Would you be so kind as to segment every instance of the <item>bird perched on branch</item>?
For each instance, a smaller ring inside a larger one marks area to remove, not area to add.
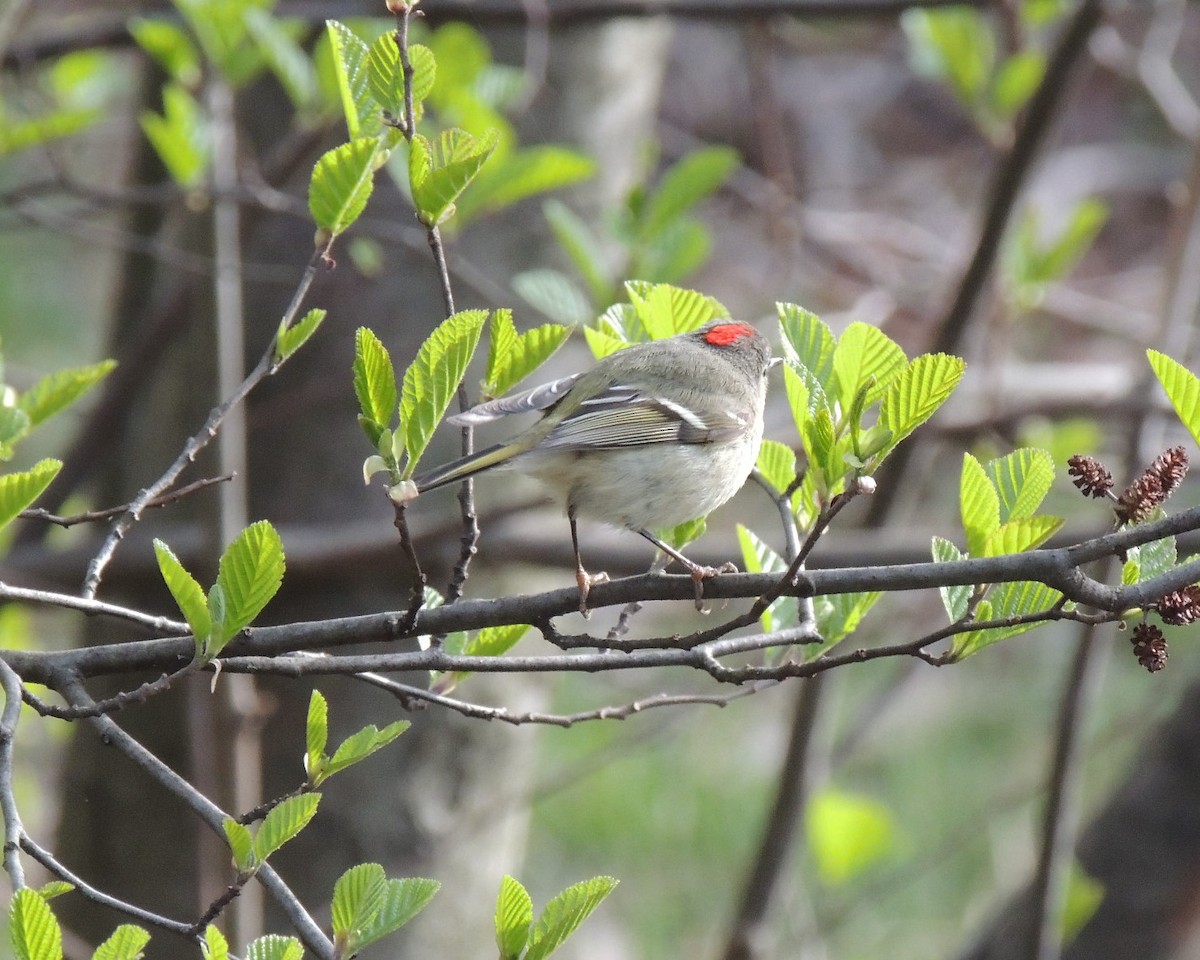
[[[696,606],[700,609],[703,580],[737,568],[699,566],[651,532],[702,517],[729,500],[741,487],[754,466],[762,437],[767,371],[774,365],[768,341],[749,324],[721,318],[689,333],[622,349],[603,358],[592,369],[477,406],[448,420],[455,425],[479,425],[516,413],[545,411],[538,423],[512,438],[415,477],[418,494],[507,464],[539,479],[562,500],[570,524],[581,610],[586,613],[590,586],[607,580],[606,573],[588,574],[581,561],[576,518],[587,517],[636,531],[686,568],[696,583]]]

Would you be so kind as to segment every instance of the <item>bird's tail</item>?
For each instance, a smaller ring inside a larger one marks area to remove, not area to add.
[[[476,452],[431,470],[414,478],[419,494],[469,477],[506,462],[521,451],[519,447],[510,443],[501,443]]]

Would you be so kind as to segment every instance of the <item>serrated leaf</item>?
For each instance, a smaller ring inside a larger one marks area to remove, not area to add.
[[[245,955],[245,960],[303,960],[303,946],[295,937],[286,937],[274,934],[269,934],[252,941],[247,948]]]
[[[326,317],[326,310],[315,308],[308,311],[301,319],[285,329],[282,324],[277,334],[275,349],[275,363],[282,363],[298,350],[316,331]]]
[[[207,598],[201,586],[183,566],[176,556],[162,540],[154,539],[153,545],[161,575],[177,605],[187,622],[199,647],[203,647],[210,635],[212,627]]]
[[[966,614],[973,589],[971,585],[939,586],[939,592],[949,620],[954,623]],[[950,541],[935,535],[932,539],[932,556],[934,561],[940,563],[948,563],[960,561],[966,556]]]
[[[1064,522],[1063,518],[1043,515],[1029,517],[1018,517],[1003,523],[985,539],[978,554],[973,552],[973,556],[997,556],[1022,552],[1040,545],[1061,528]]]
[[[788,359],[784,366],[784,384],[789,404],[798,432],[803,436],[809,421],[816,411],[822,409],[828,410],[828,403],[825,392],[813,374],[793,359]]]
[[[747,573],[781,573],[789,567],[784,558],[748,528],[738,523],[737,534],[745,568]],[[766,634],[799,623],[799,598],[783,596],[773,602],[760,616],[760,622]]]
[[[372,920],[359,934],[358,945],[362,947],[378,940],[403,926],[425,908],[440,888],[439,881],[423,878],[401,878],[387,880],[380,908]]]
[[[1123,580],[1124,583],[1136,583],[1156,577],[1169,571],[1175,567],[1177,560],[1177,547],[1175,537],[1170,536],[1136,547],[1130,548],[1128,552],[1128,562],[1136,566],[1136,576],[1131,580]]]
[[[838,340],[833,355],[834,391],[843,409],[849,408],[862,387],[874,377],[874,385],[868,389],[865,399],[867,407],[878,400],[889,387],[893,377],[899,374],[908,361],[901,347],[876,327],[857,321],[850,324]]]
[[[596,908],[616,886],[618,881],[611,877],[599,876],[568,887],[549,902],[539,918],[530,938],[530,944],[523,960],[543,960],[562,944]]]
[[[374,175],[378,166],[380,141],[372,137],[355,139],[326,152],[317,162],[310,181],[309,194],[309,208],[316,224],[336,236],[345,231],[361,214],[373,191]]]
[[[500,960],[518,960],[529,938],[533,916],[532,900],[523,885],[513,877],[506,875],[502,878],[496,906],[495,919],[496,941],[500,954]]]
[[[681,281],[705,263],[711,255],[713,244],[711,230],[692,217],[680,217],[644,243],[640,249],[635,250],[629,272],[661,282],[674,283]]]
[[[16,444],[31,431],[31,422],[27,413],[18,407],[0,405],[0,460],[9,460],[14,456]]]
[[[150,938],[149,933],[142,928],[129,924],[122,924],[102,943],[98,946],[92,956],[92,960],[138,960],[144,955],[143,950]]]
[[[667,284],[655,284],[648,287],[632,282],[627,282],[626,289],[637,316],[651,340],[663,339],[697,329],[711,320],[730,316],[725,307],[716,299],[696,291],[677,287]]]
[[[561,324],[578,325],[587,322],[594,313],[585,294],[571,279],[560,272],[549,268],[539,268],[522,272],[513,276],[510,282],[514,291],[540,312]]]
[[[734,148],[715,146],[696,150],[686,155],[664,173],[657,187],[648,198],[640,216],[639,231],[643,237],[652,236],[665,228],[702,200],[716,191],[727,180],[739,163],[739,154]]]
[[[254,854],[260,860],[265,860],[283,845],[294,837],[307,825],[315,814],[320,801],[320,793],[305,793],[287,798],[274,807],[266,816],[254,839]]]
[[[273,526],[266,520],[252,523],[228,547],[220,559],[216,584],[224,592],[225,618],[219,629],[214,621],[214,638],[206,651],[214,656],[224,644],[253,621],[280,588],[285,569],[285,561],[281,539]]]
[[[61,928],[45,900],[32,889],[24,888],[15,892],[10,903],[9,914],[10,934],[17,960],[63,960]]]
[[[466,646],[465,653],[472,656],[488,656],[495,657],[504,655],[523,638],[530,628],[528,624],[512,624],[486,627],[482,628],[474,635]]]
[[[795,452],[785,444],[778,441],[767,439],[761,443],[755,466],[776,494],[781,494],[792,486],[797,477]]]
[[[382,905],[387,885],[387,878],[383,867],[376,863],[363,863],[350,868],[335,883],[332,901],[332,928],[336,939],[347,945],[343,955],[352,955],[351,947],[358,944],[358,935],[377,915]]]
[[[305,768],[310,778],[317,774],[323,760],[328,738],[328,707],[326,699],[318,690],[314,689],[311,694],[306,721],[306,745]]]
[[[403,118],[405,101],[404,82],[396,31],[387,31],[380,35],[368,48],[366,67],[369,92],[380,108],[395,116]]]
[[[343,24],[335,20],[327,20],[326,25],[332,51],[338,91],[347,125],[349,137],[352,141],[360,137],[373,135],[378,129],[378,109],[370,94],[366,63],[369,51],[368,45]]]
[[[1200,380],[1188,369],[1168,356],[1153,350],[1147,350],[1147,357],[1154,372],[1181,421],[1188,430],[1198,445],[1200,445]]]
[[[1076,203],[1064,229],[1043,253],[1040,280],[1047,283],[1064,278],[1075,266],[1087,251],[1108,219],[1109,211],[1107,204],[1097,198],[1083,198]]]
[[[699,517],[679,524],[669,528],[659,528],[655,533],[660,539],[679,550],[683,549],[696,540],[703,536],[707,528],[707,517]]]
[[[885,455],[919,426],[927,421],[951,395],[965,373],[965,362],[960,358],[943,354],[925,354],[914,359],[894,378],[882,397],[878,422],[892,433],[884,450]]]
[[[802,433],[805,450],[808,456],[810,469],[815,468],[820,471],[824,487],[829,490],[844,475],[845,465],[834,456],[835,448],[835,430],[831,413],[828,407],[823,406],[816,410],[805,424]]]
[[[487,395],[493,397],[502,396],[539,367],[563,345],[572,328],[557,324],[546,324],[517,335],[508,310],[497,310],[493,316],[491,326],[492,331],[484,389]]]
[[[254,838],[249,828],[233,819],[228,817],[223,820],[223,828],[230,848],[233,861],[238,872],[243,874],[251,872],[256,866],[254,851]]]
[[[381,730],[377,729],[375,725],[367,725],[349,737],[340,744],[326,766],[325,777],[330,776],[368,757],[391,742],[407,730],[410,725],[410,721],[396,721]]]
[[[497,146],[499,136],[494,129],[477,139],[465,130],[454,128],[445,131],[433,142],[418,134],[412,139],[410,154],[410,184],[413,200],[421,221],[433,227],[452,215],[454,203],[483,167]]]
[[[602,306],[612,299],[612,286],[608,279],[601,244],[584,221],[562,203],[556,200],[548,200],[542,207],[543,213],[557,241],[585,282],[595,304]]]
[[[828,597],[828,607],[817,620],[819,632],[823,639],[819,652],[823,652],[853,633],[873,607],[883,596],[883,592],[860,592],[856,593],[835,594]]]
[[[1041,504],[1053,483],[1055,471],[1053,457],[1047,451],[1029,447],[1016,450],[1002,457],[994,459],[984,465],[984,469],[995,488],[999,499],[999,519],[1003,523],[1011,519],[1032,516]]]
[[[137,42],[164,70],[171,79],[185,87],[196,87],[201,79],[201,56],[185,30],[178,25],[161,19],[136,17],[129,21],[127,28]]]
[[[315,70],[311,61],[299,43],[293,31],[289,29],[290,24],[260,7],[248,6],[242,16],[249,34],[254,40],[258,49],[294,106],[298,108],[306,107],[315,101],[318,90]]]
[[[353,363],[354,387],[363,417],[375,424],[385,428],[391,424],[397,407],[398,395],[394,368],[389,353],[377,336],[369,328],[360,327],[356,332],[355,358]]]
[[[776,304],[785,354],[811,374],[827,393],[833,372],[833,357],[836,346],[836,341],[829,327],[814,314],[794,304],[780,302]]]
[[[1050,610],[1061,598],[1061,593],[1041,583],[1029,581],[997,584],[989,593],[986,607],[981,602],[977,612],[978,620],[997,620]],[[999,641],[1028,631],[1045,623],[1026,623],[974,631],[957,635],[953,639],[950,654],[955,660],[963,659]]]
[[[629,341],[623,340],[611,334],[592,327],[584,327],[584,333],[585,339],[595,359],[600,360],[630,345]]]
[[[815,792],[809,800],[805,813],[806,837],[814,859],[819,877],[827,885],[838,886],[846,883],[888,855],[894,849],[896,830],[894,820],[886,807],[871,798],[831,788],[825,788]]]
[[[979,556],[985,541],[1000,525],[1000,500],[995,488],[982,465],[970,453],[965,453],[960,483],[960,508],[963,526],[966,536],[968,552],[971,556]]]
[[[75,890],[75,885],[69,882],[60,880],[55,880],[45,883],[36,890],[47,902],[57,897]]]
[[[407,460],[403,474],[404,479],[410,478],[435,428],[442,418],[465,372],[477,346],[488,312],[484,310],[466,310],[455,314],[443,321],[423,343],[416,357],[404,374],[400,402],[400,429],[403,433]]]
[[[593,159],[572,149],[555,145],[542,145],[511,152],[479,175],[475,188],[457,204],[458,214],[464,221],[479,214],[496,212],[527,198],[586,180],[595,174],[596,164]]]
[[[33,387],[21,394],[18,405],[28,415],[31,427],[35,427],[72,404],[101,380],[116,366],[116,361],[106,360],[95,364],[61,370],[42,378]]]
[[[138,117],[144,133],[173,180],[184,188],[195,188],[203,181],[211,159],[209,135],[205,114],[193,96],[179,84],[169,83],[163,87],[162,96],[164,113],[160,115],[152,111],[144,111]]]
[[[59,460],[48,458],[39,461],[30,470],[0,476],[0,529],[8,524],[22,511],[29,507],[48,487],[63,465]]]
[[[210,925],[204,930],[204,940],[201,945],[204,960],[229,960],[229,951],[226,939],[217,927]]]

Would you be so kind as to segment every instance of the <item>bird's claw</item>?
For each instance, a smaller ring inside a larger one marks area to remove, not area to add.
[[[589,619],[591,611],[587,604],[591,587],[595,585],[608,582],[609,578],[608,574],[602,571],[591,575],[581,566],[577,568],[576,575],[580,598],[579,609],[585,619]]]
[[[709,566],[694,565],[690,570],[693,581],[695,594],[695,605],[698,612],[705,614],[710,612],[703,602],[703,584],[705,580],[714,578],[724,573],[736,573],[739,569],[731,562],[726,562],[718,568]]]

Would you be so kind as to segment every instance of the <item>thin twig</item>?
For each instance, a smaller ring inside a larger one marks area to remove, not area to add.
[[[103,521],[127,512],[130,504],[65,516],[58,515],[44,509],[36,508],[23,510],[18,516],[23,519],[39,520],[65,528],[69,528],[77,524]],[[175,503],[198,491],[213,485],[233,480],[233,473],[220,476],[200,479],[154,499],[145,505],[145,509],[161,508]]]
[[[25,832],[17,807],[13,784],[14,748],[16,731],[20,716],[22,685],[19,677],[8,665],[0,661],[0,685],[4,690],[5,702],[0,718],[0,813],[4,821],[3,866],[10,879],[14,891],[25,887],[24,874],[19,855],[19,848]]]
[[[169,689],[178,681],[200,670],[204,665],[204,660],[194,659],[181,669],[169,674],[163,674],[157,679],[143,683],[133,690],[121,692],[113,696],[96,701],[86,708],[59,706],[45,702],[28,690],[22,690],[22,699],[41,716],[70,721],[98,715],[115,713],[134,703],[145,703],[152,697]]]

